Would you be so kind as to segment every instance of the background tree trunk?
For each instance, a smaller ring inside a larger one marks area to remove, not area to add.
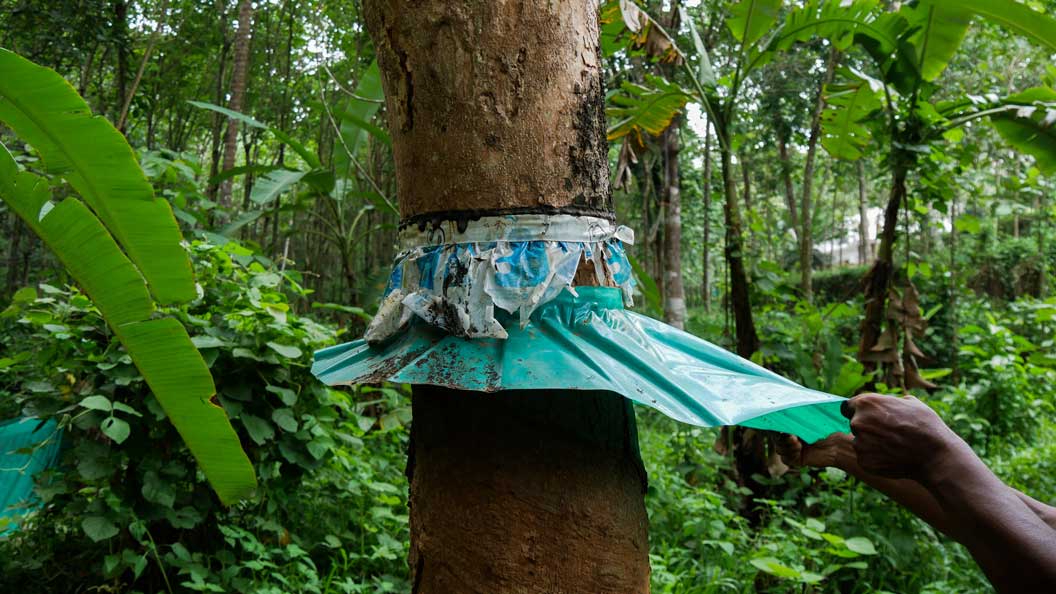
[[[804,299],[810,302],[813,298],[812,278],[813,256],[813,228],[812,188],[815,166],[816,152],[821,130],[821,118],[825,105],[824,86],[833,80],[836,65],[839,60],[839,54],[833,47],[830,51],[825,74],[820,85],[811,122],[811,127],[805,159],[800,216],[802,228],[799,234],[799,248],[801,277],[800,288]]]
[[[454,5],[440,0],[366,0],[365,17],[376,46],[384,88],[395,162],[399,203],[405,224],[514,212],[562,212],[612,216],[596,5],[595,1],[494,3],[488,0],[468,0]],[[640,593],[649,591],[647,520],[643,498],[644,472],[637,454],[633,412],[625,399],[610,393],[538,392],[486,395],[418,385],[414,388],[412,442],[409,454],[411,548],[410,559],[414,593]]]
[[[750,300],[749,283],[744,263],[744,249],[743,226],[738,204],[738,198],[733,168],[730,137],[725,123],[716,122],[716,133],[724,135],[725,142],[720,142],[721,160],[721,168],[725,198],[726,243],[725,250],[729,279],[729,296],[734,314],[737,354],[748,359],[759,348],[759,339],[754,323]]]
[[[234,111],[242,112],[249,64],[249,56],[254,9],[251,0],[240,0],[238,22],[238,29],[235,42],[235,51],[231,87],[231,97],[228,107]],[[227,123],[223,164],[221,171],[230,170],[234,165],[236,156],[239,124],[235,119],[229,119]],[[232,179],[229,178],[222,183],[221,189],[220,204],[228,208],[231,204]]]
[[[687,313],[681,263],[682,216],[681,211],[680,165],[679,161],[680,147],[679,137],[681,121],[681,117],[677,117],[663,134],[664,172],[665,197],[663,242],[664,246],[664,318],[667,323],[679,329],[684,329]]]
[[[798,238],[800,231],[800,225],[793,181],[791,172],[792,166],[786,141],[783,134],[779,132],[775,135],[780,163],[782,179],[790,226],[794,233]]]
[[[860,265],[866,263],[870,257],[869,238],[868,203],[867,199],[865,169],[863,160],[858,160],[857,165],[859,221],[859,242],[858,257]]]
[[[866,356],[877,342],[882,332],[888,293],[894,273],[894,245],[897,238],[898,215],[906,194],[906,180],[909,168],[903,163],[905,158],[896,154],[891,157],[895,162],[893,166],[891,191],[884,215],[884,223],[877,252],[877,257],[865,280],[865,315],[862,322],[859,349],[859,357],[868,372],[875,369],[875,363],[866,360]]]
[[[702,258],[702,291],[703,305],[706,312],[711,312],[711,272],[710,249],[711,242],[710,229],[711,194],[711,184],[712,168],[710,122],[707,123],[705,131],[703,180],[703,235]]]
[[[113,34],[116,65],[114,85],[115,93],[113,102],[114,112],[113,121],[117,121],[119,113],[126,98],[128,77],[128,60],[130,49],[130,39],[128,33],[128,2],[124,0],[115,0],[113,4]]]

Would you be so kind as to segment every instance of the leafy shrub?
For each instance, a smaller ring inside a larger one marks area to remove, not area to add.
[[[19,532],[0,543],[0,589],[33,592],[80,591],[91,586],[112,591],[205,591],[392,592],[401,590],[406,536],[405,489],[401,462],[406,433],[384,430],[351,395],[323,387],[309,373],[311,351],[336,341],[337,331],[291,311],[285,291],[302,292],[290,275],[268,269],[247,250],[231,242],[223,247],[198,242],[191,247],[201,288],[199,300],[167,313],[183,320],[210,366],[218,387],[217,401],[230,415],[261,480],[257,498],[226,510],[221,506],[125,352],[111,343],[107,329],[87,299],[76,290],[42,285],[40,296],[25,290],[0,319],[5,345],[14,355],[0,371],[0,390],[9,392],[24,414],[60,419],[67,446],[61,466],[41,475],[37,491],[43,506],[28,516]],[[387,387],[369,408],[374,416],[386,415],[389,430],[396,426],[406,405],[403,393]]]
[[[1054,410],[1056,372],[1051,367],[1056,360],[1051,337],[1051,323],[1056,313],[1056,305],[1047,303],[1020,303],[1006,311],[994,311],[984,302],[976,302],[970,312],[976,320],[959,329],[959,367],[963,370],[962,383],[939,394],[937,406],[954,429],[976,447],[986,451],[995,440],[1021,443],[1033,437],[1043,418],[1050,417]],[[1029,327],[1038,343],[1017,332],[1015,327]]]

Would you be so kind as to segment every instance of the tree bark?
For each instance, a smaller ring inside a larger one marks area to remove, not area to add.
[[[901,205],[905,199],[908,168],[903,162],[904,159],[896,154],[891,157],[895,161],[893,165],[891,190],[884,214],[884,222],[876,259],[865,280],[865,315],[862,322],[858,357],[868,371],[875,370],[876,364],[866,360],[866,356],[877,342],[882,332],[887,302],[887,296],[894,272],[894,247],[897,236],[898,217]]]
[[[128,2],[124,0],[115,0],[113,4],[113,11],[114,17],[113,30],[116,64],[115,81],[114,79],[115,96],[114,100],[115,114],[120,111],[127,95],[129,40],[128,29]],[[114,122],[119,118],[114,117]]]
[[[794,233],[798,238],[800,231],[800,227],[797,204],[793,181],[791,172],[792,166],[789,154],[786,140],[782,134],[778,132],[776,139],[781,169],[781,173],[789,219],[790,226]]]
[[[131,103],[140,84],[147,64],[151,54],[158,42],[168,13],[168,0],[162,0],[154,30],[143,55],[130,89],[124,97],[116,127],[122,134],[126,132],[127,119]]]
[[[228,108],[234,111],[242,112],[246,88],[249,63],[249,57],[254,8],[251,0],[240,0],[238,19],[239,23],[235,43],[235,51],[231,87],[231,97]],[[226,171],[234,167],[236,157],[239,123],[233,119],[229,119],[227,123],[222,171]],[[222,183],[221,188],[220,205],[226,208],[231,207],[231,198],[233,179],[229,178]]]
[[[749,284],[744,263],[744,251],[743,224],[739,210],[737,191],[734,175],[729,135],[725,123],[716,122],[716,134],[723,134],[724,142],[720,142],[721,162],[725,200],[724,210],[726,226],[726,240],[725,253],[729,277],[729,294],[734,316],[737,351],[740,356],[748,358],[759,348],[759,339],[754,323],[750,300]]]
[[[831,48],[825,74],[819,87],[814,111],[812,115],[811,126],[804,168],[800,216],[802,226],[799,236],[799,248],[801,277],[800,288],[804,299],[809,302],[813,299],[812,276],[813,256],[812,203],[812,188],[817,148],[821,130],[821,117],[825,106],[824,93],[824,86],[832,81],[836,65],[839,59],[839,51]]]
[[[225,0],[217,0],[217,8],[221,28],[223,32],[221,45],[219,49],[219,58],[215,83],[214,104],[219,105],[223,104],[224,92],[224,84],[231,43],[228,33],[228,16]],[[209,179],[214,179],[221,169],[224,145],[222,141],[226,130],[227,119],[215,112],[211,114],[212,129],[211,138],[211,157]],[[220,185],[209,181],[206,191],[207,198],[216,201],[220,189]]]
[[[709,313],[711,309],[711,288],[710,247],[711,243],[710,230],[711,188],[712,167],[710,121],[706,126],[704,152],[703,187],[703,235],[702,258],[702,294],[704,310]]]
[[[664,321],[679,329],[684,329],[687,313],[681,263],[681,251],[682,225],[679,159],[680,149],[679,137],[681,118],[676,118],[663,135],[664,164],[665,168],[664,179],[665,213],[663,238],[664,248]]]
[[[22,253],[22,239],[25,232],[25,228],[24,224],[20,218],[12,213],[9,215],[10,223],[10,230],[8,244],[8,251],[6,277],[6,295],[11,295],[17,290],[21,276],[19,273],[20,264]]]
[[[860,264],[864,264],[869,258],[869,231],[868,208],[864,162],[860,159],[857,163],[858,195],[859,219],[859,241],[858,258]]]
[[[515,212],[561,212],[612,217],[596,5],[594,1],[497,3],[486,0],[468,0],[455,4],[438,0],[365,0],[364,14],[378,54],[395,161],[398,197],[404,224]],[[647,520],[643,499],[643,472],[637,454],[633,412],[625,399],[610,393],[539,391],[490,395],[415,385],[412,403],[414,419],[409,457],[412,591],[417,594],[480,593],[485,594],[640,593],[649,591]]]

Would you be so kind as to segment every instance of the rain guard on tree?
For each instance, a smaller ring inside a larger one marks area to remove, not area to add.
[[[633,232],[604,218],[563,215],[509,215],[465,221],[428,222],[401,230],[400,248],[382,304],[364,339],[318,351],[312,372],[330,386],[390,381],[489,392],[505,390],[602,390],[615,392],[682,422],[700,426],[738,425],[790,433],[810,442],[849,428],[838,410],[843,398],[807,389],[712,344],[653,319],[624,309],[631,301],[633,282],[623,243],[633,243]],[[582,281],[583,267],[592,272],[596,286],[574,286],[578,273]]]

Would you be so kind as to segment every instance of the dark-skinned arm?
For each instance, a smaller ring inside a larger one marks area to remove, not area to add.
[[[1048,515],[1047,507],[1026,498],[999,480],[962,439],[946,426],[932,409],[913,397],[894,397],[871,394],[847,400],[846,413],[850,418],[858,465],[867,473],[890,479],[910,479],[920,484],[930,493],[944,513],[946,525],[955,526],[953,535],[968,534],[957,539],[968,548],[996,588],[1003,592],[1056,592],[1056,531],[1038,513]]]
[[[804,444],[792,435],[783,435],[777,447],[783,460],[788,466],[833,467],[842,470],[890,498],[950,538],[960,542],[971,537],[950,521],[939,502],[920,484],[910,479],[892,479],[865,472],[858,463],[851,434],[837,433],[813,444]]]

